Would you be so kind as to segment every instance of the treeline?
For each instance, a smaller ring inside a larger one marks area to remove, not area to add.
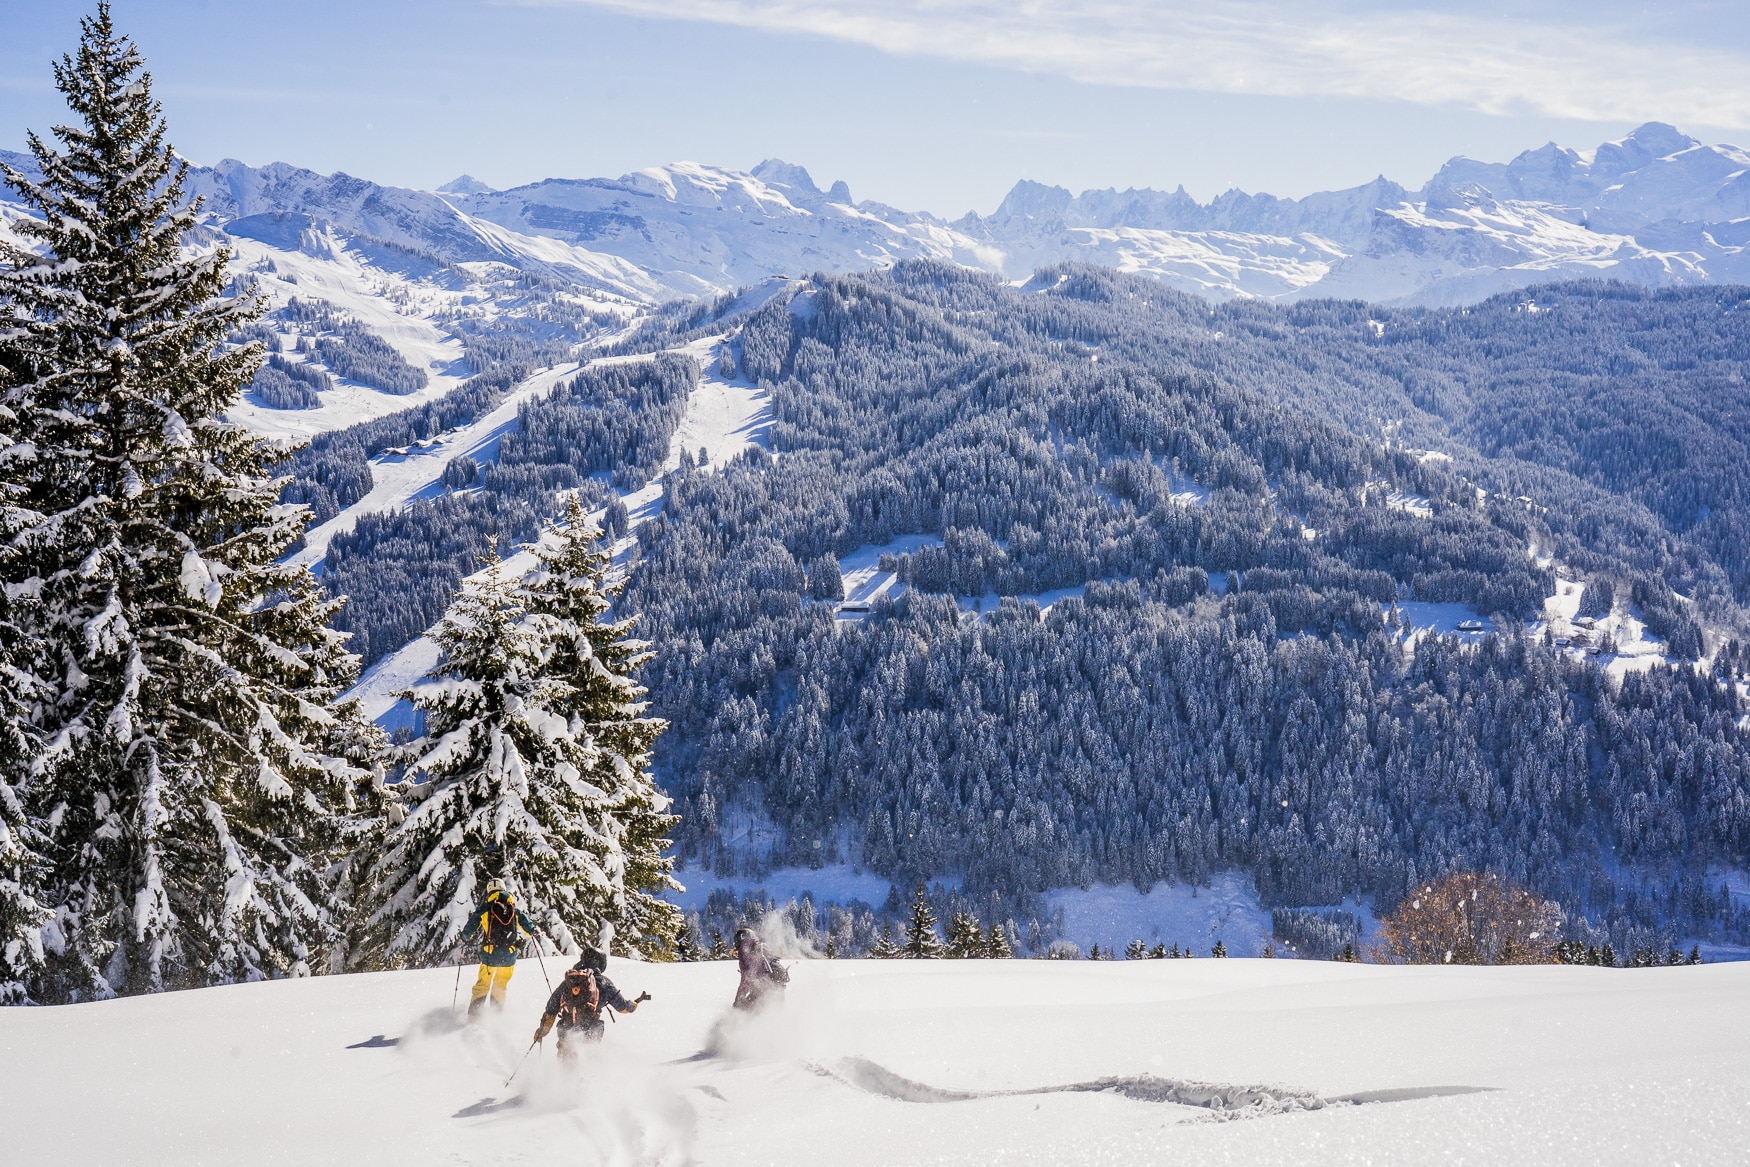
[[[682,846],[706,863],[763,865],[848,857],[900,881],[956,873],[970,889],[1012,893],[1093,882],[1201,881],[1222,868],[1250,871],[1269,904],[1327,904],[1361,893],[1388,907],[1424,876],[1464,866],[1503,872],[1609,929],[1674,918],[1670,889],[1699,879],[1708,860],[1741,866],[1750,855],[1750,760],[1735,694],[1683,670],[1656,670],[1618,685],[1514,632],[1476,648],[1422,637],[1411,652],[1380,612],[1394,600],[1458,601],[1516,623],[1538,614],[1555,581],[1527,549],[1557,549],[1601,513],[1596,487],[1523,499],[1476,486],[1493,461],[1447,462],[1319,420],[1312,407],[1361,397],[1305,333],[1355,328],[1342,360],[1367,358],[1365,314],[1347,323],[1275,309],[1276,325],[1252,330],[1250,357],[1213,363],[1248,375],[1280,369],[1278,347],[1303,344],[1315,391],[1263,393],[1190,366],[1177,337],[1220,348],[1207,305],[1168,304],[1182,321],[1148,343],[1142,321],[1161,315],[1159,286],[1082,269],[1035,295],[968,272],[918,264],[867,277],[817,277],[803,306],[776,301],[748,317],[738,339],[740,368],[772,387],[776,460],[754,452],[718,475],[677,472],[624,600],[664,649],[652,696],[674,727],[658,754],[662,773],[683,804]],[[942,533],[944,544],[888,560],[916,589],[857,624],[836,620],[815,582],[824,558],[912,533]],[[1677,655],[1703,651],[1699,626],[1646,556],[1594,525],[1588,578],[1621,591]],[[974,620],[941,594],[1030,593],[1087,583],[1085,595],[1041,613],[1013,600]],[[779,843],[753,857],[725,844],[719,831],[752,815],[777,824]],[[1683,917],[1705,934],[1737,934],[1744,922],[1715,905]],[[1646,530],[1658,525],[1638,503],[1619,503]],[[1418,512],[1391,505],[1393,495],[1416,496]]]
[[[714,475],[685,464],[666,481],[664,516],[640,529],[638,561],[622,604],[662,648],[653,707],[675,727],[658,748],[659,770],[684,811],[681,839],[688,854],[725,872],[849,858],[903,883],[955,874],[973,896],[1020,898],[1067,883],[1202,880],[1221,868],[1251,871],[1268,903],[1289,907],[1366,894],[1388,907],[1419,879],[1464,867],[1496,871],[1560,900],[1577,921],[1629,951],[1662,927],[1741,937],[1747,924],[1706,870],[1750,863],[1743,701],[1719,680],[1744,617],[1731,583],[1731,550],[1673,526],[1644,489],[1588,473],[1534,444],[1490,448],[1481,435],[1491,407],[1466,395],[1507,391],[1567,412],[1623,366],[1576,356],[1571,342],[1511,295],[1470,311],[1394,313],[1348,303],[1211,305],[1091,267],[1050,269],[1022,290],[964,270],[916,262],[867,276],[825,277],[741,316],[731,300],[663,312],[627,349],[722,333],[740,370],[772,392],[774,457],[755,451]],[[496,522],[487,511],[593,473],[633,486],[656,468],[685,394],[650,362],[646,380],[580,382],[526,407],[497,464],[455,467],[450,485],[502,500],[420,504],[397,536],[408,547],[467,544],[443,525]],[[1715,679],[1662,668],[1619,684],[1516,631],[1556,588],[1549,556],[1585,580],[1588,615],[1629,607],[1678,659],[1717,653]],[[1643,333],[1641,375],[1693,411],[1682,339],[1720,293],[1603,293],[1586,285],[1561,293],[1607,315],[1576,334]],[[918,533],[943,543],[885,560],[914,590],[856,623],[834,619],[838,556]],[[1506,631],[1474,647],[1423,637],[1408,651],[1389,606],[1410,600],[1464,603]],[[354,556],[363,631],[411,576],[370,577],[376,544]],[[950,598],[1086,587],[1046,613],[1010,599],[975,619]],[[750,818],[777,826],[777,843],[753,852],[725,832]],[[1737,505],[1686,470],[1708,508]],[[1717,312],[1728,340],[1741,318]]]

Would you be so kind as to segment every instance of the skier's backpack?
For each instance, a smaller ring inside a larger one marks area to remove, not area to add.
[[[563,1028],[575,1028],[597,1023],[601,1002],[599,985],[593,970],[573,968],[568,970],[559,990],[560,1004],[557,1016],[558,1025]]]
[[[517,944],[517,913],[513,904],[500,899],[489,902],[486,907],[486,922],[484,942],[484,951],[490,953],[500,946],[514,954]]]

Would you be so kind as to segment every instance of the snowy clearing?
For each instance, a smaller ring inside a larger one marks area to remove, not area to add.
[[[1060,889],[1045,896],[1050,909],[1063,911],[1062,938],[1077,944],[1085,953],[1093,944],[1120,952],[1132,940],[1184,946],[1200,955],[1206,955],[1219,939],[1233,956],[1260,956],[1272,935],[1271,911],[1260,907],[1257,892],[1248,876],[1227,872],[1214,875],[1208,888],[1189,884],[1157,885],[1146,894],[1129,885]]]
[[[840,615],[863,612],[880,597],[897,598],[907,587],[894,572],[881,570],[879,563],[884,555],[911,554],[922,548],[943,546],[943,540],[940,536],[923,534],[901,536],[881,546],[865,545],[839,559],[839,568],[845,599],[839,606]]]
[[[1571,656],[1593,656],[1618,682],[1628,673],[1681,662],[1666,655],[1664,642],[1649,636],[1637,609],[1618,598],[1609,614],[1593,619],[1578,616],[1585,590],[1585,582],[1557,576],[1555,593],[1545,600],[1543,620],[1528,625],[1528,631],[1540,636],[1547,630],[1559,648]],[[1607,637],[1614,647],[1614,652],[1602,652]]]
[[[895,572],[882,570],[879,561],[886,555],[912,554],[923,548],[944,546],[942,537],[928,534],[903,535],[881,546],[865,545],[839,558],[838,563],[845,598],[836,605],[835,614],[840,621],[859,621],[864,619],[875,602],[882,598],[897,600],[910,586],[901,581]],[[961,611],[986,617],[997,609],[1004,598],[1034,602],[1043,614],[1061,600],[1084,595],[1086,584],[1035,593],[1005,595],[990,591],[980,596],[958,595],[953,598]]]
[[[1739,1163],[1750,1134],[1750,1070],[1740,1046],[1750,1015],[1750,964],[1623,971],[1565,967],[1439,968],[1209,958],[1139,962],[800,961],[783,1010],[744,1027],[719,1027],[736,980],[733,964],[649,965],[613,960],[609,973],[628,996],[649,990],[654,1000],[614,1025],[574,1071],[561,1071],[549,1047],[530,1057],[508,1089],[546,996],[539,964],[521,962],[504,1013],[467,1032],[455,1029],[452,969],[252,984],[83,1005],[0,1011],[0,1094],[10,1101],[9,1155],[19,1163],[167,1165],[371,1163],[374,1167],[527,1163],[723,1165],[828,1162],[848,1167],[912,1164],[1453,1164]],[[93,1121],[93,1091],[102,1090],[102,1121]]]

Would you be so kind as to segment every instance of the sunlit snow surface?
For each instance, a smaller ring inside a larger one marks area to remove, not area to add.
[[[742,1164],[1254,1164],[1734,1164],[1750,1143],[1750,1065],[1741,1047],[1750,1017],[1750,964],[1643,970],[1407,968],[1209,958],[1134,962],[798,962],[787,1007],[766,1021],[714,1037],[737,979],[730,963],[652,966],[614,960],[609,973],[624,991],[654,996],[569,1073],[543,1048],[504,1086],[527,1046],[546,992],[539,965],[521,963],[503,1015],[468,1033],[455,1030],[452,969],[239,986],[60,1008],[0,1010],[0,1097],[6,1098],[6,1161],[63,1165],[266,1165]]]

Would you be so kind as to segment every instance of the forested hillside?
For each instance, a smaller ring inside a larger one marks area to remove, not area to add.
[[[772,442],[716,474],[683,467],[667,479],[664,517],[641,528],[623,607],[659,649],[649,676],[657,712],[674,723],[658,748],[659,774],[681,801],[683,850],[724,870],[848,859],[897,879],[960,879],[967,891],[1014,894],[1093,881],[1199,880],[1224,867],[1251,871],[1269,904],[1331,903],[1358,892],[1389,906],[1427,874],[1483,866],[1531,883],[1596,924],[1745,936],[1746,922],[1708,869],[1750,865],[1750,742],[1737,687],[1746,578],[1742,465],[1750,326],[1736,288],[1651,293],[1612,285],[1559,285],[1455,310],[1386,310],[1348,302],[1213,305],[1098,268],[1049,268],[1021,289],[964,269],[918,263],[860,276],[823,276],[745,317],[695,305],[664,312],[622,348],[653,352],[718,332],[742,375],[771,388]],[[496,468],[457,472],[478,494],[420,504],[413,555],[436,555],[434,534],[512,504],[533,514],[580,474],[636,485],[680,417],[662,364],[641,375],[592,376],[521,413],[524,430]],[[1675,666],[1625,669],[1605,636],[1587,651],[1554,641],[1544,601],[1582,585],[1581,611],[1636,622]],[[881,559],[909,588],[862,611],[840,609],[839,559],[918,535]],[[332,585],[353,595],[354,624],[406,586],[370,564],[360,539],[331,551]],[[1492,633],[1441,637],[1413,633],[1396,605],[1462,604]],[[373,656],[409,633],[404,617],[387,639],[362,626]],[[1045,611],[1028,597],[1071,588]]]

